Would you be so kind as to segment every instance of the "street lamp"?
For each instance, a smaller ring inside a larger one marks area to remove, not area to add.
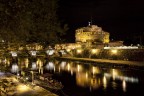
[[[32,83],[34,86],[34,72],[32,71],[30,71],[32,75]]]

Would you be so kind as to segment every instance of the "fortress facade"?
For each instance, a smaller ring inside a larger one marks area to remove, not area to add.
[[[93,44],[102,43],[104,44],[109,43],[110,40],[109,39],[110,34],[107,32],[103,31],[101,27],[99,27],[96,25],[89,25],[91,26],[84,27],[77,29],[75,34],[76,42],[77,44],[79,42],[84,43],[88,42]]]
[[[110,33],[102,30],[102,28],[97,26],[98,25],[90,25],[90,24],[86,27],[82,27],[75,30],[75,43],[58,44],[55,45],[55,49],[69,49],[84,48],[95,48],[102,49],[106,46],[123,46],[123,41],[117,41],[113,42],[115,41],[110,42],[109,36],[110,38]]]

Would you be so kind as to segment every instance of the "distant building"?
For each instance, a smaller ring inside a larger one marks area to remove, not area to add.
[[[60,44],[56,44],[55,47],[57,49],[70,49],[85,48],[95,48],[102,49],[106,46],[123,46],[123,41],[116,41],[110,42],[109,36],[110,38],[110,33],[103,31],[101,27],[99,27],[96,25],[90,25],[90,23],[87,27],[83,27],[76,29],[75,34],[75,39],[76,43],[72,43]]]
[[[85,43],[89,42],[94,44],[101,43],[106,44],[104,43],[109,43],[109,38],[110,34],[107,32],[103,31],[101,27],[99,27],[96,25],[91,25],[89,26],[80,28],[76,30],[76,34],[75,35],[76,39],[76,43],[79,42]]]
[[[27,50],[42,50],[43,48],[43,46],[41,44],[37,43],[33,43],[31,44],[27,44],[26,47]]]

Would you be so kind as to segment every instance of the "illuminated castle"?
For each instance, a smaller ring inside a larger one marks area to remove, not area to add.
[[[56,44],[55,47],[57,49],[69,49],[84,48],[97,48],[102,49],[106,46],[123,46],[123,41],[117,41],[113,42],[115,41],[110,42],[110,38],[109,40],[110,34],[107,32],[103,31],[101,27],[99,27],[96,25],[90,25],[90,23],[87,27],[83,27],[76,29],[75,34],[75,39],[76,43],[72,43],[60,44]]]
[[[110,34],[107,32],[103,31],[101,27],[99,27],[96,25],[88,25],[90,26],[80,28],[76,30],[75,39],[76,37],[76,42],[86,43],[87,42],[95,44],[98,43],[103,43],[104,44],[109,43],[110,40],[109,39]]]

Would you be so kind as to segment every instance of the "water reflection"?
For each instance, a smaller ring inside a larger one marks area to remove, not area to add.
[[[48,62],[46,65],[46,69],[49,70],[54,70],[55,65],[54,64],[53,62]]]
[[[19,69],[18,65],[15,63],[13,64],[12,65],[11,72],[14,73],[18,73]]]
[[[126,91],[126,81],[124,79],[122,82],[122,88],[125,93]]]
[[[60,73],[62,71],[67,71],[69,74],[69,71],[71,75],[75,74],[76,80],[76,82],[77,86],[84,87],[89,87],[91,91],[91,89],[96,89],[102,86],[103,86],[104,89],[106,89],[108,85],[107,85],[110,80],[113,80],[112,87],[115,88],[117,87],[117,80],[119,80],[123,83],[122,84],[123,91],[126,91],[126,88],[127,82],[136,83],[138,83],[138,78],[131,77],[125,76],[124,77],[124,73],[117,69],[104,69],[97,66],[92,65],[88,66],[86,66],[82,64],[74,62],[69,62],[61,61],[63,62],[59,62],[55,63],[57,62],[52,63],[51,68],[51,69],[48,66],[47,70],[53,70],[54,70],[55,67],[55,72],[56,71]]]
[[[107,87],[107,80],[105,76],[103,78],[103,84],[105,90]]]
[[[38,71],[38,74],[44,74],[45,72],[45,71],[54,73],[55,74],[62,74],[63,76],[63,72],[65,72],[69,73],[72,78],[75,77],[76,86],[78,86],[81,88],[88,88],[90,91],[95,90],[99,88],[101,88],[104,90],[106,90],[111,86],[114,90],[118,88],[119,87],[121,87],[121,90],[123,90],[123,92],[126,92],[128,87],[128,83],[139,83],[139,80],[136,75],[128,75],[127,72],[124,71],[117,68],[112,68],[100,67],[93,64],[85,64],[80,62],[64,61],[60,61],[54,60],[52,61],[46,60],[43,58],[37,58],[33,59],[27,58],[18,58],[17,62],[12,62],[12,60],[8,58],[3,59],[5,60],[0,60],[2,64],[3,62],[11,67],[11,72],[13,73],[17,73],[20,71],[22,76],[23,74],[27,79],[28,77],[24,75],[26,75],[26,71],[24,71],[28,69]],[[67,79],[66,77],[65,79]]]

